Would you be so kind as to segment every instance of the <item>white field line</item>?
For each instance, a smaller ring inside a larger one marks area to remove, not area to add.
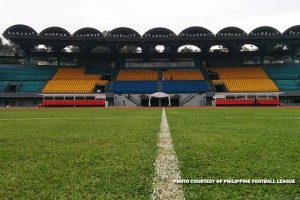
[[[287,116],[273,116],[275,117],[269,116],[271,117],[265,116],[256,116],[250,117],[244,116],[246,117],[225,117],[225,119],[300,119],[300,117],[292,116],[291,117]]]
[[[196,119],[206,119],[210,118],[217,119],[300,119],[300,116],[273,116],[275,117],[269,116],[254,116],[248,117],[246,116],[242,117],[244,116],[238,117],[234,116],[220,117],[213,117],[197,116],[193,117],[185,116],[183,117],[168,117],[173,119],[173,118],[177,119],[175,118],[187,119],[187,118],[191,119],[195,118]]]
[[[170,134],[166,114],[164,108],[162,112],[162,117],[160,130],[158,142],[158,155],[155,164],[155,176],[153,182],[154,189],[152,194],[153,199],[163,199],[161,200],[170,199],[184,199],[184,194],[180,184],[175,184],[174,180],[180,180],[180,173],[178,165],[178,161],[176,155],[173,145],[172,139]]]

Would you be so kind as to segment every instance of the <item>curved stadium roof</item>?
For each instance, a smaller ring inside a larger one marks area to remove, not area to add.
[[[64,28],[53,26],[54,27],[50,27],[45,29],[38,34],[41,36],[71,36],[71,34],[66,30]]]
[[[156,27],[158,28],[154,28],[149,30],[143,34],[143,37],[175,37],[177,36],[174,32],[169,29],[161,27]]]
[[[112,30],[108,33],[108,37],[129,37],[140,38],[141,36],[138,32],[133,29],[126,27],[118,27],[120,28],[116,28]]]
[[[5,30],[3,34],[23,34],[38,35],[38,33],[32,28],[26,25],[20,24],[15,25],[11,26]]]
[[[73,35],[71,36],[76,37],[104,37],[104,35],[98,30],[94,28],[86,27],[87,28],[82,28],[73,33]]]
[[[235,36],[235,34],[239,35],[248,36],[269,36],[296,35],[300,35],[300,25],[296,25],[289,28],[282,33],[274,27],[267,26],[263,26],[255,28],[248,34],[243,30],[237,27],[226,27],[222,29],[215,34],[209,30],[203,27],[199,26],[195,26],[189,27],[181,31],[178,35],[179,37],[183,37],[188,36],[188,37],[195,36],[218,36],[218,37],[231,35]],[[105,37],[102,32],[96,29],[88,27],[79,29],[72,35],[66,30],[64,28],[53,26],[45,29],[38,33],[31,27],[26,25],[21,24],[17,24],[7,28],[2,35],[20,35],[43,36],[49,36],[80,37],[80,35],[83,37]],[[141,36],[136,30],[126,27],[119,27],[110,31],[106,37],[120,36],[123,37],[139,38],[143,37],[147,38],[152,37],[164,37],[173,38],[177,36],[172,30],[162,27],[153,28],[147,31]]]

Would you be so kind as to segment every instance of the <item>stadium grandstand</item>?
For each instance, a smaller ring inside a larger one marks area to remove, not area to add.
[[[300,105],[300,25],[292,26],[282,33],[275,28],[267,26],[258,27],[248,33],[237,27],[227,27],[214,34],[206,28],[196,26],[187,28],[176,34],[171,30],[161,27],[154,28],[147,31],[142,35],[133,29],[126,27],[116,28],[105,34],[98,30],[90,27],[79,29],[72,34],[60,27],[50,27],[43,30],[39,33],[27,25],[18,24],[7,28],[2,35],[14,48],[16,52],[9,54],[0,52],[0,106],[107,106],[277,106],[281,105],[290,106]],[[6,59],[18,60],[18,64],[7,64]]]

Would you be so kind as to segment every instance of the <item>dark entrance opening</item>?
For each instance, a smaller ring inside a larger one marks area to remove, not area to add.
[[[6,86],[4,90],[4,92],[7,92],[16,93],[17,89],[19,85],[20,84],[10,84]]]
[[[163,98],[159,99],[161,100],[161,106],[168,106],[169,105],[169,101],[168,97]]]
[[[142,99],[141,100],[141,106],[149,106],[149,99],[144,98]]]
[[[112,75],[110,74],[103,74],[101,78],[102,80],[106,80],[111,81],[112,79]]]
[[[216,92],[226,92],[227,90],[224,84],[216,84],[214,85],[216,89]]]
[[[179,98],[172,98],[171,101],[171,106],[179,106]]]
[[[97,85],[96,88],[96,92],[99,93],[105,93],[105,86],[103,85]]]
[[[159,106],[159,98],[153,97],[151,99],[151,105],[152,107],[157,106]]]

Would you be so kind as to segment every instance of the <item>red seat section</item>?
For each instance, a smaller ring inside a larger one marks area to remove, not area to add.
[[[257,101],[257,105],[280,105],[279,99],[258,99]]]
[[[102,99],[99,99],[95,100],[43,100],[43,101],[42,105],[46,107],[47,106],[73,106],[71,107],[78,106],[105,106],[105,101]]]
[[[252,99],[216,99],[216,104],[217,106],[221,106],[221,105],[223,106],[230,105],[234,106],[232,105],[254,105],[254,100]]]
[[[251,106],[257,105],[264,106],[275,106],[280,105],[279,99],[258,99],[255,103],[255,100],[253,99],[216,99],[216,105],[219,106],[239,106],[247,105]]]

